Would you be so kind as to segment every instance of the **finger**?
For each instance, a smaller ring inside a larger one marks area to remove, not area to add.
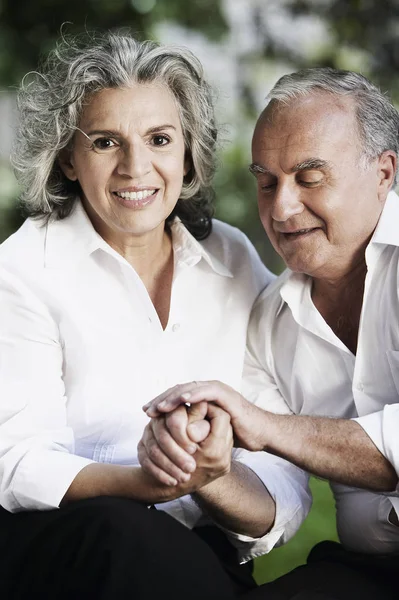
[[[210,424],[210,432],[208,436],[203,442],[199,444],[200,448],[208,454],[216,458],[227,453],[230,455],[233,443],[233,433],[230,416],[224,411],[218,407],[210,403],[209,402],[208,412],[208,416]]]
[[[182,395],[191,393],[191,391],[202,385],[202,382],[190,382],[185,384],[181,384],[169,389],[159,396],[143,407],[148,416],[153,417],[159,416],[160,413],[169,412],[178,406],[187,402],[187,401]],[[163,410],[159,408],[167,399],[169,406],[168,410]]]
[[[147,468],[155,477],[154,469],[157,468],[157,478],[159,478],[160,469],[163,472],[164,476],[170,476],[180,482],[185,482],[189,480],[190,474],[184,472],[168,458],[159,446],[153,432],[153,422],[146,427],[142,438],[138,446],[139,456],[139,461],[143,468]],[[166,482],[165,477],[161,481]]]
[[[161,417],[161,418],[153,420],[152,425],[153,432],[158,446],[171,462],[185,473],[191,473],[195,471],[196,463],[193,457],[177,444],[171,435],[166,426],[165,420]]]
[[[168,388],[168,389],[144,405],[143,405],[142,409],[146,412],[150,407],[156,407],[159,402],[160,402],[170,394],[175,388],[179,387],[178,385]]]
[[[225,438],[226,436],[226,432],[230,433],[231,429],[231,418],[229,414],[218,406],[213,404],[214,403],[209,403],[208,410],[208,418],[210,422],[211,434],[216,437]]]
[[[177,485],[178,481],[176,477],[171,476],[171,474],[157,466],[150,458],[147,452],[146,446],[142,438],[138,445],[138,456],[139,462],[144,471],[145,471],[162,483],[168,486],[173,486]]]
[[[191,406],[187,409],[188,419],[188,424],[186,429],[187,437],[197,444],[203,441],[207,437],[210,428],[209,423],[205,418],[208,410],[208,402],[202,402]]]
[[[157,409],[158,405],[170,395],[178,395],[181,389],[184,388],[184,392],[186,387],[190,389],[195,386],[198,382],[192,382],[184,384],[178,384],[170,388],[169,388],[149,402],[145,404],[142,408],[149,416],[154,416],[147,411],[149,411],[152,413],[158,412]]]
[[[202,401],[208,401],[216,404],[227,412],[233,417],[237,417],[241,402],[244,400],[237,391],[219,382],[202,382],[195,386],[193,385],[181,386],[180,390],[174,390],[157,405],[157,410],[164,412],[168,412],[172,410],[177,406],[183,402],[188,402],[192,405]]]
[[[164,421],[167,429],[174,440],[180,447],[190,454],[194,454],[197,449],[196,445],[190,439],[187,434],[187,427],[190,417],[185,406],[181,406],[174,410],[174,411],[163,416]],[[195,420],[201,418],[197,415],[190,418]]]

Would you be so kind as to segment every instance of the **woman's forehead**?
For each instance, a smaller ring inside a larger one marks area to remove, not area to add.
[[[157,82],[149,83],[132,83],[130,87],[112,88],[107,88],[92,94],[84,106],[81,115],[80,122],[86,129],[98,126],[99,122],[108,122],[117,121],[121,123],[131,121],[160,121],[170,122],[175,125],[180,122],[179,115],[175,99],[168,87]]]

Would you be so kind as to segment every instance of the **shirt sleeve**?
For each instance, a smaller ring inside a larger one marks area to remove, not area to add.
[[[286,543],[297,531],[309,512],[312,501],[309,485],[309,474],[284,459],[265,452],[251,452],[241,449],[235,451],[234,458],[252,470],[260,479],[276,503],[276,514],[274,524],[270,531],[261,538],[253,538],[225,530],[231,542],[237,547],[242,563],[269,552],[274,546]],[[288,414],[292,413],[281,394],[272,375],[265,364],[261,365],[254,354],[255,348],[251,339],[254,331],[250,325],[242,389],[242,393],[247,399],[263,409],[282,414]]]
[[[74,455],[74,438],[72,429],[67,426],[65,389],[62,378],[63,355],[57,326],[44,303],[16,276],[3,269],[0,273],[0,491],[0,505],[12,512],[23,510],[43,510],[57,507],[75,477],[82,468],[93,461]]]
[[[386,405],[383,410],[352,419],[360,425],[371,439],[378,449],[392,465],[399,478],[399,438],[398,434],[399,426],[399,404],[394,404],[390,405]],[[395,492],[390,492],[384,495],[399,496],[399,482]],[[399,504],[397,499],[393,504],[398,515]]]

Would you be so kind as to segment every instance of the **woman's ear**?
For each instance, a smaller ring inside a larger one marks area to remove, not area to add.
[[[60,167],[64,174],[69,180],[74,181],[78,179],[76,174],[71,150],[65,147],[58,155],[58,162]]]

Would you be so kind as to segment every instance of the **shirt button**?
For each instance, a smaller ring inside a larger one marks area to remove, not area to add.
[[[179,323],[175,323],[172,327],[172,331],[175,332],[179,331],[180,327],[180,324]]]
[[[364,390],[364,385],[360,382],[358,382],[356,386],[358,391],[363,392]]]

